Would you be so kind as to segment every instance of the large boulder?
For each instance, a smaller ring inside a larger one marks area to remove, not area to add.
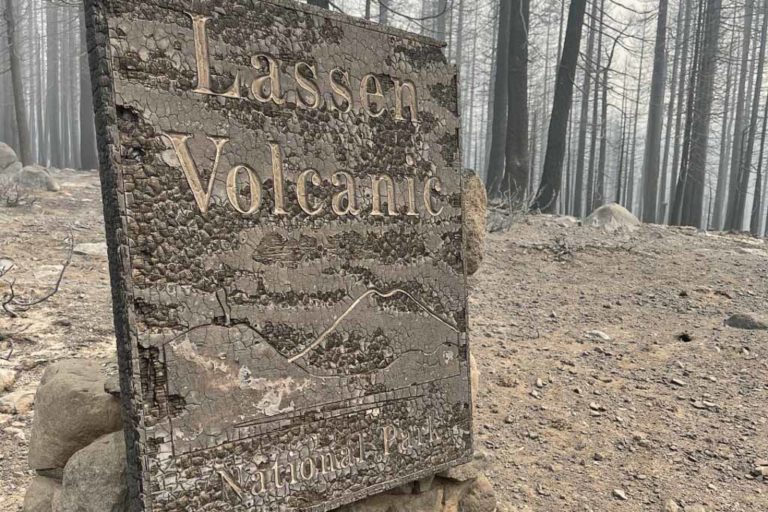
[[[32,481],[26,492],[22,510],[24,512],[52,512],[52,504],[55,498],[61,492],[61,483],[57,480],[40,476],[36,476]]]
[[[738,313],[729,317],[725,322],[727,326],[737,329],[748,330],[768,330],[768,323],[763,319],[753,314]]]
[[[105,392],[104,385],[106,378],[102,373],[100,364],[94,361],[78,360],[70,360],[57,363],[47,368],[43,376],[35,398],[36,410],[29,450],[29,465],[32,470],[47,470],[64,467],[71,456],[101,436],[122,430],[121,407],[118,399]]]
[[[463,220],[466,243],[465,252],[466,269],[469,275],[476,273],[483,259],[485,248],[487,201],[486,189],[482,181],[475,175],[469,172],[465,174],[463,196]]]
[[[610,232],[619,230],[632,231],[639,227],[642,223],[632,213],[619,204],[613,203],[599,207],[585,220],[584,225],[591,227],[600,228]]]
[[[60,511],[53,512],[127,512],[129,508],[126,473],[126,452],[123,432],[117,432],[102,437],[73,455],[64,469],[63,482],[60,498]]]
[[[36,191],[42,191],[57,192],[61,189],[58,183],[47,169],[38,165],[29,165],[24,167],[16,174],[14,179],[19,186]]]
[[[7,175],[14,175],[20,171],[22,167],[14,150],[8,145],[0,141],[0,177]]]

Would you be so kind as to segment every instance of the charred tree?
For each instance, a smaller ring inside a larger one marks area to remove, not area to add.
[[[650,100],[645,146],[645,151],[643,167],[643,199],[642,220],[647,223],[656,223],[658,210],[657,202],[659,189],[659,177],[661,142],[662,135],[666,72],[666,41],[668,0],[660,0],[658,15]]]
[[[555,211],[562,181],[562,172],[566,141],[568,121],[572,102],[573,86],[581,43],[582,31],[586,6],[586,0],[571,0],[565,38],[563,45],[561,61],[558,73],[554,96],[552,114],[550,122],[545,160],[541,183],[533,205],[533,209],[550,213]]]

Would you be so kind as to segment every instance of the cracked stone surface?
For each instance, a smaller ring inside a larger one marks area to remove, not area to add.
[[[433,41],[285,1],[94,0],[87,2],[89,46],[97,110],[104,199],[124,403],[127,408],[131,493],[144,510],[324,511],[469,460],[473,446],[468,362],[467,303],[458,129],[456,73]]]

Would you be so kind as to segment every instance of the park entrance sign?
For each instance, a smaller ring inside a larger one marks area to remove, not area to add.
[[[464,270],[456,75],[436,42],[285,0],[86,0],[89,50],[93,78],[133,505],[141,511],[325,511],[469,460],[472,448],[465,274]]]

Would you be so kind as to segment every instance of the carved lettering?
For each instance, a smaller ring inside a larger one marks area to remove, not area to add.
[[[274,215],[287,215],[285,208],[284,185],[282,154],[279,146],[275,143],[269,143],[272,157],[273,191],[274,193]]]
[[[210,80],[210,64],[209,47],[207,35],[207,22],[211,18],[195,14],[185,13],[191,17],[193,24],[193,29],[197,70],[197,86],[193,91],[197,93],[235,98],[240,98],[240,80],[239,73],[236,74],[233,84],[226,91],[219,93],[212,90]]]
[[[360,86],[360,102],[365,112],[370,116],[376,118],[382,116],[385,111],[383,107],[384,93],[383,95],[381,83],[378,78],[372,74],[368,74],[363,77]],[[379,110],[373,110],[371,102],[372,99],[377,99],[381,101],[381,104],[377,104]],[[373,86],[374,91],[370,92],[371,83]]]
[[[384,175],[371,177],[372,183],[372,216],[384,216],[381,210],[382,205],[381,188],[383,183],[386,187],[387,207],[389,216],[398,216],[396,205],[396,201],[395,184],[391,177]]]
[[[295,65],[294,72],[294,76],[299,86],[305,93],[311,97],[311,101],[307,100],[303,94],[299,92],[299,99],[304,106],[311,109],[317,109],[321,107],[322,103],[322,96],[319,87],[316,82],[317,76],[317,71],[315,66],[311,66],[304,62],[299,62]],[[305,76],[304,72],[311,72],[311,79]]]
[[[425,206],[428,213],[433,216],[439,216],[443,211],[443,206],[438,210],[434,210],[432,203],[432,197],[433,191],[438,193],[442,192],[442,184],[439,178],[431,177],[425,182],[423,198]]]
[[[266,75],[254,79],[251,86],[251,90],[256,100],[264,103],[273,102],[277,105],[284,105],[285,99],[282,90],[282,84],[280,70],[280,61],[267,54],[257,54],[252,57],[251,61],[253,67],[260,71],[266,72]],[[263,63],[267,63],[265,67]]]
[[[309,169],[300,174],[297,184],[297,193],[299,205],[306,214],[313,216],[318,216],[323,210],[322,205],[313,208],[309,203],[307,188],[307,182],[311,180],[312,184],[318,187],[322,186],[322,180],[318,172],[313,169]]]
[[[332,177],[332,183],[334,187],[346,187],[344,190],[333,195],[332,204],[332,208],[335,214],[339,216],[343,216],[350,215],[357,216],[362,212],[357,206],[357,195],[355,181],[349,173],[343,172],[337,172]]]
[[[395,113],[395,120],[404,120],[404,100],[408,102],[407,105],[410,110],[411,116],[411,120],[415,125],[418,121],[417,100],[417,93],[415,84],[410,80],[402,81],[395,78],[395,96],[396,100]]]
[[[343,113],[347,113],[351,111],[353,102],[352,93],[349,87],[349,74],[339,68],[334,68],[329,74],[330,82],[333,93],[334,94],[332,102],[335,109]],[[347,82],[343,83],[335,78],[338,75]],[[340,96],[340,100],[337,100],[336,96]]]
[[[188,142],[192,135],[180,133],[168,133],[162,135],[170,140],[177,156],[200,211],[204,214],[208,212],[210,202],[223,148],[231,139],[220,137],[207,137],[215,145],[216,151],[214,163],[205,190],[203,188],[199,171],[197,165],[192,157],[189,149]]]
[[[228,198],[231,205],[239,212],[246,215],[250,215],[258,211],[260,207],[262,191],[260,180],[256,172],[252,169],[245,165],[238,165],[230,170],[227,177],[227,184],[226,186]],[[242,171],[246,172],[250,194],[250,208],[244,209],[240,204],[240,190],[238,186],[238,178]]]

